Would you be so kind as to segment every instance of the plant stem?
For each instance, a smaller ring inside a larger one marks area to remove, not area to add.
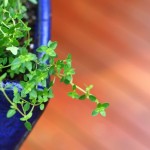
[[[84,90],[80,87],[72,82],[69,83],[73,86],[74,85],[76,85],[76,88],[82,92],[86,94],[86,91]]]
[[[10,29],[11,28],[7,26],[9,25],[7,25],[3,22],[0,23],[3,24],[6,28]]]
[[[0,69],[2,68],[6,68],[11,66],[11,64],[6,66],[1,66]]]
[[[35,105],[33,105],[29,113],[32,113],[34,109]]]
[[[21,13],[21,5],[20,0],[17,0],[18,10],[19,13]]]
[[[71,86],[76,85],[76,88],[82,92],[85,93],[87,92],[84,90],[83,89],[72,82],[70,82],[70,84]],[[56,73],[56,75],[60,80],[63,76],[63,74],[60,74]]]
[[[21,101],[21,106],[24,114],[26,115],[26,113],[23,107],[23,103]]]
[[[5,97],[8,102],[13,106],[14,106],[17,111],[23,116],[25,116],[18,108],[10,99],[7,95],[4,89],[2,87],[0,90],[1,90]]]
[[[26,100],[22,98],[21,98],[24,102],[28,102],[30,105],[39,106],[41,104],[33,104]]]
[[[75,85],[77,89],[85,94],[88,93],[86,91],[71,81],[70,84],[72,86],[74,86]],[[56,73],[55,75],[60,79],[65,75]],[[100,103],[98,99],[96,99],[95,103],[98,104]]]
[[[0,30],[4,36],[6,35],[0,27]]]

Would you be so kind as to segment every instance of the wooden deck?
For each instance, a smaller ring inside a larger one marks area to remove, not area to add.
[[[54,0],[52,3],[53,12],[52,29],[52,39],[59,42],[59,46],[57,50],[60,58],[64,58],[70,52],[73,56],[73,65],[76,70],[75,82],[82,86],[91,84],[92,82],[95,86],[93,93],[98,96],[101,101],[110,103],[106,118],[98,117],[91,117],[91,110],[96,106],[87,101],[78,101],[70,99],[66,95],[70,87],[66,87],[58,82],[54,89],[56,98],[52,99],[43,115],[30,135],[23,145],[21,150],[150,150],[150,63],[150,0],[69,0],[71,1],[65,0]]]

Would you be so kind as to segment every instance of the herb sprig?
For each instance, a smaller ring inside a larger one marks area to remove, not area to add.
[[[65,84],[72,86],[72,90],[67,94],[74,99],[83,100],[88,99],[96,104],[96,108],[92,112],[93,117],[99,114],[105,117],[106,115],[106,108],[110,105],[107,103],[100,103],[97,97],[90,93],[94,85],[90,85],[83,89],[74,83],[73,79],[73,75],[75,74],[74,68],[72,68],[72,58],[70,54],[63,60],[58,59],[57,53],[55,51],[57,47],[57,42],[49,41],[47,45],[37,48],[37,53],[43,53],[42,57],[39,60],[34,53],[30,53],[28,49],[32,40],[30,37],[30,32],[31,28],[23,20],[24,16],[26,12],[26,8],[20,0],[12,0],[0,0],[0,14],[2,14],[0,17],[0,74],[0,90],[10,104],[10,108],[6,115],[8,119],[14,116],[17,112],[21,114],[20,121],[24,122],[25,127],[29,130],[33,129],[32,128],[32,124],[30,122],[31,117],[33,116],[34,110],[37,106],[41,110],[43,110],[48,100],[54,97],[52,89],[56,78]],[[4,86],[3,81],[9,78],[13,79],[18,75],[23,77],[20,80],[21,90],[11,84],[8,86]],[[13,92],[14,96],[11,100],[5,91],[11,87],[13,87]],[[54,76],[54,80],[50,81],[50,84],[46,84],[50,76]],[[35,4],[38,2],[35,0],[28,0]],[[23,39],[23,43],[19,42]]]

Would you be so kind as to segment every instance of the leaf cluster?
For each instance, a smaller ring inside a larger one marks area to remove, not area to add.
[[[32,40],[30,37],[30,31],[31,29],[28,25],[23,19],[26,12],[26,7],[22,4],[27,1],[13,0],[0,0],[0,62],[0,90],[4,95],[6,99],[10,104],[10,108],[6,114],[7,118],[11,118],[17,113],[21,113],[20,121],[24,122],[25,127],[29,130],[33,129],[32,128],[32,123],[31,125],[30,120],[33,115],[35,107],[37,107],[41,110],[45,109],[45,104],[52,98],[54,97],[52,88],[55,82],[55,78],[57,78],[62,82],[68,85],[68,84],[72,86],[72,91],[67,94],[74,99],[84,100],[88,99],[92,102],[96,102],[96,109],[92,113],[93,116],[100,114],[103,116],[106,116],[105,110],[109,104],[107,103],[100,103],[96,96],[90,93],[93,85],[88,86],[84,89],[83,89],[76,85],[73,81],[73,76],[75,72],[74,68],[72,68],[72,58],[70,54],[63,60],[58,59],[57,53],[55,51],[57,47],[57,42],[49,41],[47,45],[43,45],[36,49],[36,53],[43,54],[39,60],[36,55],[28,50],[30,43]],[[9,86],[3,86],[3,81],[9,78],[13,80],[18,75],[22,77],[19,82],[23,89],[19,89],[13,85],[9,84]],[[10,99],[6,92],[10,87],[13,88],[13,99]],[[50,84],[46,84],[49,82],[48,79],[50,76],[54,76],[54,80],[50,81]],[[37,1],[35,0],[28,0],[36,5]],[[83,93],[80,96],[79,91]]]

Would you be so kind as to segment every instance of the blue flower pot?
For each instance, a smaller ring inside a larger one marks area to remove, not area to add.
[[[24,128],[24,123],[19,120],[21,114],[17,113],[11,118],[6,118],[7,111],[10,109],[10,105],[7,101],[1,91],[0,94],[0,150],[17,150],[23,142],[29,133],[25,127]],[[38,0],[38,18],[37,29],[38,33],[34,34],[38,37],[36,45],[38,46],[42,45],[46,45],[50,38],[51,26],[50,18],[51,11],[50,4],[50,0]],[[30,120],[30,122],[34,125],[37,121],[43,112],[37,107],[34,111],[33,116]],[[20,85],[17,81],[11,82],[7,81],[3,86],[5,86],[11,83],[12,85],[18,87],[21,91],[21,87]],[[10,88],[5,91],[8,95],[11,100],[13,97],[13,92],[12,88]],[[43,54],[39,54],[39,56],[37,57],[39,57]]]

